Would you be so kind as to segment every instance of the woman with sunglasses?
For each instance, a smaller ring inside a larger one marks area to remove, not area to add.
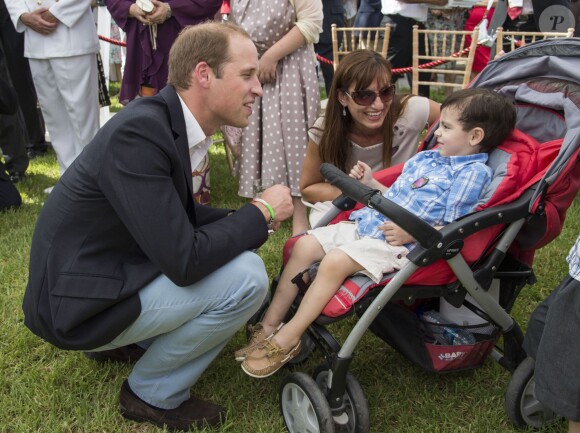
[[[330,202],[342,193],[339,189],[325,182],[318,168],[324,162],[329,162],[347,172],[360,160],[366,163],[375,171],[405,162],[416,153],[420,135],[425,128],[436,120],[439,115],[439,104],[424,97],[408,95],[395,95],[390,63],[378,53],[370,50],[356,50],[342,59],[335,72],[324,116],[320,117],[309,131],[309,141],[301,175],[300,186],[303,199],[311,208],[310,221],[312,226],[332,206]]]

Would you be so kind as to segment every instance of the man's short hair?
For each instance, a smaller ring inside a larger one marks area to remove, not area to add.
[[[235,34],[251,39],[245,30],[232,23],[208,21],[197,25],[187,27],[182,30],[174,42],[169,54],[168,67],[169,71],[167,83],[179,90],[187,90],[190,85],[191,74],[198,63],[205,62],[210,66],[217,77],[221,77],[223,65],[231,61],[230,40]]]
[[[465,131],[470,130],[476,127],[481,127],[484,132],[484,138],[480,144],[480,148],[482,152],[487,152],[499,145],[505,140],[515,127],[517,115],[516,108],[513,101],[507,97],[489,89],[477,88],[458,90],[451,94],[443,103],[440,108],[442,110],[446,108],[455,110],[458,114],[458,119]]]

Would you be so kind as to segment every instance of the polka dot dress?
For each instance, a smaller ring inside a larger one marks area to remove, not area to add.
[[[319,102],[319,92],[315,66],[315,56],[312,44],[302,47],[279,61],[277,67],[277,82],[263,85],[263,96],[255,101],[249,126],[242,131],[242,152],[238,167],[239,179],[239,196],[252,197],[252,184],[255,179],[273,179],[275,183],[281,183],[290,187],[293,196],[299,196],[299,181],[308,139],[307,130],[316,120]],[[232,5],[232,19],[247,31],[256,45],[260,56],[292,28],[296,20],[295,10],[288,0],[233,0]]]

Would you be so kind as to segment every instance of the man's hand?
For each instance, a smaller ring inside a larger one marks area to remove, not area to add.
[[[132,18],[136,19],[142,23],[143,24],[149,24],[148,18],[147,15],[138,5],[134,3],[130,6],[129,11],[129,17]]]
[[[43,35],[48,35],[54,32],[58,26],[59,22],[49,11],[47,8],[39,8],[29,13],[25,13],[20,16],[22,23],[34,31]],[[49,21],[49,19],[54,19],[54,21]]]
[[[293,212],[293,208],[292,199],[289,188],[283,185],[278,184],[266,189],[260,196],[260,198],[268,203],[274,211],[275,217],[274,222],[280,222],[285,220],[292,216]]]
[[[57,24],[60,22],[50,11],[49,9],[41,14],[42,18],[51,23],[53,23]]]
[[[386,241],[393,246],[401,246],[415,241],[415,239],[408,233],[400,227],[394,223],[389,221],[378,227],[382,229],[384,233]]]

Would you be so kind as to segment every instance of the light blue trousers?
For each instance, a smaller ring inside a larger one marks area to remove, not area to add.
[[[144,355],[135,365],[128,379],[131,389],[144,401],[154,406],[165,409],[174,409],[190,397],[190,389],[231,338],[259,308],[267,294],[268,278],[264,265],[260,257],[250,252],[245,252],[233,260],[195,284],[185,287],[177,286],[162,274],[139,292],[142,309],[138,319],[110,343],[96,350],[109,350],[135,343],[148,348]]]

